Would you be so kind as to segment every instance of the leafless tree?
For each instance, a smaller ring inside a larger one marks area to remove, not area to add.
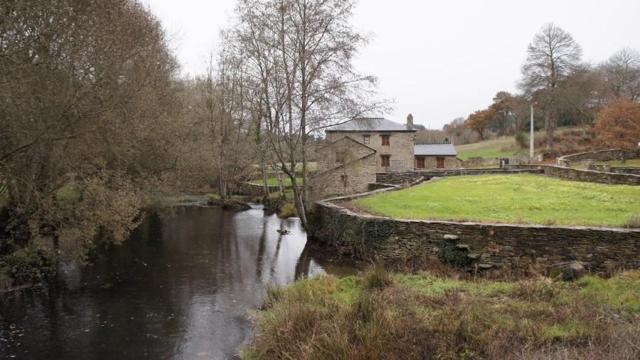
[[[567,77],[576,67],[580,61],[582,53],[581,47],[576,43],[570,34],[554,24],[546,24],[534,38],[532,42],[528,47],[528,57],[522,69],[523,77],[521,86],[527,94],[532,95],[536,94],[539,104],[543,107],[545,114],[545,127],[547,135],[547,148],[554,148],[554,132],[557,125],[557,115],[556,111],[557,99],[557,89],[561,81]]]
[[[640,53],[630,48],[624,48],[617,52],[607,61],[600,67],[602,71],[607,88],[613,97],[618,98],[625,97],[632,101],[636,101],[640,100]]]
[[[306,224],[306,208],[308,204],[308,139],[314,134],[331,125],[347,121],[379,106],[371,101],[375,81],[373,77],[360,75],[353,69],[352,60],[359,47],[366,43],[366,38],[352,29],[350,22],[354,4],[352,0],[241,0],[237,8],[239,23],[235,30],[236,45],[247,61],[247,68],[259,102],[270,146],[283,172],[291,179],[296,206],[304,224]],[[301,164],[301,185],[297,178],[296,167]]]

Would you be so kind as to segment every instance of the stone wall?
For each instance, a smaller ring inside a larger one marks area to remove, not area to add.
[[[234,192],[242,195],[251,196],[263,196],[263,185],[260,185],[247,182],[243,182],[245,183],[240,183],[236,185]],[[276,193],[280,191],[279,186],[269,186],[268,188],[270,193]]]
[[[619,166],[601,165],[593,164],[588,166],[588,170],[591,170],[603,172],[608,172],[624,174],[640,175],[640,167],[625,167]]]
[[[563,156],[557,159],[557,164],[560,166],[568,167],[574,164],[589,161],[606,161],[626,159],[639,158],[640,156],[640,151],[633,151],[617,149],[610,149],[608,150],[604,150],[580,153]]]
[[[390,173],[376,173],[376,182],[388,184],[401,184],[413,182],[420,178],[430,179],[434,177],[460,176],[465,175],[505,174],[529,173],[542,174],[543,170],[538,167],[534,168],[500,168],[478,169],[458,169],[436,170],[431,170]]]
[[[622,268],[640,268],[640,230],[596,228],[490,224],[400,220],[355,213],[339,205],[341,201],[347,201],[354,197],[318,202],[310,219],[310,233],[313,239],[336,250],[341,254],[363,260],[416,269],[427,269],[440,266],[445,263],[464,272],[477,272],[492,276],[515,276],[532,273],[549,272],[564,263],[576,261],[580,262],[590,271],[596,273],[607,273]]]
[[[572,168],[555,166],[543,166],[544,175],[569,180],[607,184],[628,185],[640,185],[640,175],[596,171],[590,170],[581,170]]]
[[[430,179],[436,177],[461,176],[464,175],[509,174],[527,173],[536,174],[543,174],[547,176],[569,180],[608,184],[636,185],[640,185],[640,175],[625,173],[602,172],[587,170],[582,170],[557,166],[537,165],[511,165],[504,168],[476,169],[431,170],[390,173],[376,173],[376,183],[395,184],[403,184],[414,181],[419,178]]]

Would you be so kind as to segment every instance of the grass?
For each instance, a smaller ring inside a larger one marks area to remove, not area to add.
[[[287,288],[270,290],[263,310],[256,315],[257,335],[243,355],[247,359],[477,359],[559,359],[576,358],[599,359],[605,358],[634,359],[640,357],[640,272],[627,272],[609,279],[586,277],[574,283],[555,282],[544,278],[514,282],[472,281],[454,280],[425,273],[413,275],[385,274],[383,270],[375,269],[363,275],[338,279],[329,276],[299,281]]]
[[[603,165],[608,165],[612,167],[627,167],[640,168],[640,159],[629,159],[624,162],[620,160],[604,162],[597,163]]]
[[[473,158],[500,158],[511,157],[517,155],[522,151],[517,144],[514,137],[502,137],[495,139],[464,145],[456,146],[458,153],[458,157],[463,160],[467,160]]]
[[[278,179],[275,177],[271,177],[266,180],[268,181],[267,182],[268,186],[278,186]],[[292,186],[291,181],[291,179],[287,176],[283,176],[282,178],[283,186],[286,187],[290,187]],[[261,179],[257,179],[252,181],[251,180],[251,184],[258,185],[263,185],[263,180]],[[302,178],[296,178],[296,182],[299,184],[303,183],[302,182]]]
[[[632,223],[640,213],[640,188],[632,186],[618,185],[609,185],[569,181],[528,174],[492,175],[451,177],[422,184],[411,188],[360,199],[353,202],[355,206],[369,213],[397,218],[512,223],[622,227]]]

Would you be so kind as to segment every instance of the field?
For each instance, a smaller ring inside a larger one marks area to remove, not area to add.
[[[517,175],[493,175],[450,177],[426,183],[407,189],[355,200],[352,204],[368,213],[398,218],[489,222],[506,223],[528,223],[533,224],[603,226],[613,227],[636,226],[640,215],[640,188],[631,186],[598,184],[569,181],[528,174]]]
[[[467,160],[471,158],[496,158],[511,157],[523,153],[523,150],[519,148],[515,141],[513,136],[511,137],[502,137],[495,139],[464,145],[456,146],[456,150],[458,151],[458,157],[463,160]]]
[[[282,175],[282,182],[284,187],[291,187],[291,179],[287,176]],[[275,177],[271,177],[267,179],[267,184],[270,186],[278,186],[278,179]],[[263,180],[261,179],[257,179],[252,181],[251,180],[251,184],[259,185],[263,185]],[[300,184],[302,183],[302,179],[297,177],[296,181]]]
[[[543,278],[516,282],[474,281],[455,280],[426,273],[414,274],[389,274],[381,269],[374,269],[362,275],[343,278],[323,277],[299,281],[285,289],[276,289],[269,292],[264,309],[257,314],[257,336],[243,357],[249,359],[553,359],[636,359],[640,357],[640,272],[627,272],[608,279],[589,276],[570,284]]]
[[[458,153],[458,157],[463,160],[479,157],[480,158],[498,158],[518,156],[529,156],[528,139],[527,138],[526,148],[521,148],[515,140],[515,136],[504,136],[475,143],[456,146]],[[556,151],[561,154],[567,154],[593,150],[594,145],[590,136],[588,130],[578,127],[565,127],[557,129],[555,134],[556,146]],[[546,134],[542,131],[538,131],[534,133],[536,153],[544,152],[546,144]]]

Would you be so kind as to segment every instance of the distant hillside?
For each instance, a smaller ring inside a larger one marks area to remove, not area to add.
[[[546,134],[542,131],[535,132],[535,142],[536,154],[544,154],[546,158],[554,158],[562,155],[591,150],[598,148],[589,129],[574,127],[559,129],[556,134],[556,144],[553,151],[546,150]],[[470,144],[456,146],[458,153],[458,157],[463,160],[480,157],[481,158],[495,158],[521,156],[526,156],[528,153],[528,145],[524,149],[517,144],[514,136],[506,136]],[[528,144],[528,138],[525,142]]]

